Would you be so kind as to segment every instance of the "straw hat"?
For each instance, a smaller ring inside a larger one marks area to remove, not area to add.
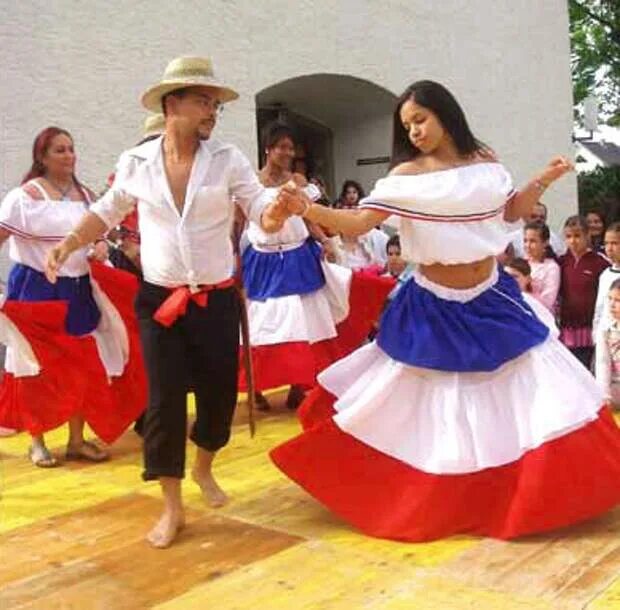
[[[172,60],[167,66],[161,81],[147,90],[142,96],[141,100],[144,107],[153,112],[158,113],[162,111],[161,97],[175,90],[188,87],[197,86],[209,88],[222,104],[240,97],[237,92],[219,83],[215,78],[211,61],[207,58],[195,57],[179,57]]]
[[[144,137],[162,134],[165,129],[165,117],[161,112],[156,114],[149,114],[146,118],[144,122]]]

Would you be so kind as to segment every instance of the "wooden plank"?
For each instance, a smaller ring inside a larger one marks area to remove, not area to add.
[[[547,602],[524,596],[504,594],[470,587],[454,581],[430,575],[426,570],[417,569],[408,561],[387,558],[382,554],[363,552],[324,542],[310,541],[230,573],[219,579],[198,585],[187,593],[158,606],[156,610],[201,610],[209,605],[209,600],[217,600],[217,605],[228,610],[253,610],[257,609],[280,610],[348,610],[352,609],[453,610],[548,610],[554,607]]]
[[[600,518],[581,525],[548,534],[512,542],[486,540],[461,555],[443,568],[442,573],[460,580],[470,586],[486,586],[502,592],[520,594],[552,600],[565,607],[582,607],[610,584],[620,571],[620,509]]]
[[[606,590],[599,595],[589,604],[585,608],[585,610],[616,610],[620,609],[620,577],[618,577]]]
[[[108,599],[109,608],[146,608],[179,595],[199,583],[218,578],[222,575],[299,543],[299,538],[213,514],[203,515],[191,510],[187,516],[187,524],[175,545],[165,550],[152,549],[143,539],[146,525],[155,521],[160,509],[160,503],[148,497],[133,495],[55,519],[45,527],[39,524],[5,536],[0,543],[12,559],[2,572],[3,586],[0,596],[0,607],[20,608],[25,607],[50,608],[75,606],[91,598],[96,591],[97,600]]]

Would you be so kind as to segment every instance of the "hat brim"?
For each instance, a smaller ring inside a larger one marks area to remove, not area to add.
[[[149,111],[159,113],[163,111],[162,104],[162,98],[167,94],[179,89],[191,87],[200,87],[208,90],[214,93],[218,100],[222,103],[230,102],[238,98],[239,94],[232,89],[221,85],[192,81],[179,81],[164,83],[160,83],[150,88],[142,95],[141,100],[143,106]]]

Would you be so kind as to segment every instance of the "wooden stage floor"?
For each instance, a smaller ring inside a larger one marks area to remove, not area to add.
[[[240,414],[231,444],[222,453],[215,469],[224,488],[233,496],[230,504],[219,511],[205,507],[195,486],[188,480],[183,487],[188,507],[188,525],[171,549],[153,550],[142,539],[159,512],[158,487],[140,482],[140,442],[130,431],[112,449],[113,460],[101,465],[68,464],[53,470],[36,469],[24,458],[29,439],[24,435],[0,439],[0,609],[5,610],[138,610],[154,608],[161,610],[341,610],[457,610],[620,609],[620,509],[598,520],[551,535],[510,542],[463,537],[423,544],[403,544],[368,538],[348,528],[288,480],[269,461],[266,451],[299,430],[295,417],[282,409],[283,395],[272,397],[278,408],[260,421],[257,437],[252,441]],[[48,435],[49,445],[60,455],[65,439],[65,429]]]

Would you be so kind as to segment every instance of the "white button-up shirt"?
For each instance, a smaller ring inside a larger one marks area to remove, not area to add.
[[[187,285],[215,284],[231,277],[234,263],[231,235],[235,204],[239,205],[250,220],[259,223],[263,210],[274,197],[260,183],[247,158],[234,146],[210,139],[201,142],[196,154],[188,183],[183,210],[179,212],[171,194],[163,163],[162,142],[161,137],[124,152],[120,157],[113,185],[105,195],[91,206],[90,210],[101,218],[109,228],[115,227],[137,205],[141,238],[141,261],[144,278],[148,282],[167,287]]]

